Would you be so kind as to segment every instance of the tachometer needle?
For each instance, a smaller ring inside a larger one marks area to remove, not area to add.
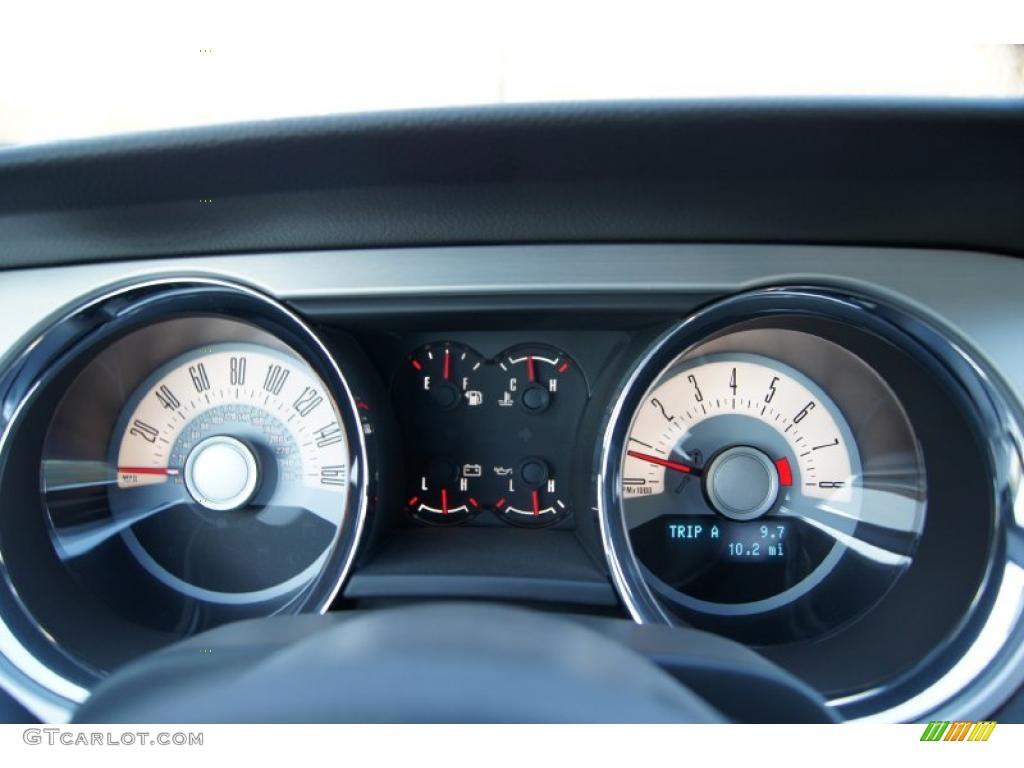
[[[628,456],[646,461],[653,464],[696,476],[700,477],[703,471],[699,468],[678,462],[672,461],[648,454],[636,451],[627,451]]]
[[[148,467],[117,467],[118,474],[136,474],[149,475],[172,476],[180,474],[180,470],[170,468]]]

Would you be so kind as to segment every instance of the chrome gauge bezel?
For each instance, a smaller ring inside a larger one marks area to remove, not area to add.
[[[988,716],[1024,679],[1024,569],[1024,503],[1018,499],[1022,472],[1021,414],[1018,404],[989,366],[950,333],[891,301],[883,301],[840,289],[798,285],[758,289],[723,299],[693,314],[660,336],[629,370],[606,417],[596,458],[599,526],[610,573],[625,607],[637,623],[677,623],[653,592],[630,542],[621,499],[622,460],[633,416],[652,384],[679,357],[722,331],[757,318],[799,316],[837,321],[868,331],[897,346],[954,387],[984,445],[992,468],[991,489],[992,530],[984,575],[969,610],[950,637],[910,673],[830,702],[847,718],[908,722],[923,718],[975,718]]]
[[[320,576],[309,584],[302,600],[303,610],[324,612],[336,598],[353,565],[367,520],[374,475],[368,470],[369,450],[355,395],[335,359],[313,329],[289,308],[259,291],[239,283],[211,277],[169,276],[128,283],[106,289],[58,314],[23,341],[0,378],[0,469],[17,448],[19,431],[29,418],[36,419],[36,403],[58,382],[79,371],[93,355],[128,334],[160,322],[187,316],[221,317],[254,326],[285,343],[307,363],[333,395],[349,446],[349,487],[340,524]],[[103,672],[68,656],[36,621],[20,595],[7,562],[0,557],[0,670],[10,691],[33,712],[49,721],[65,721],[75,706],[87,698],[89,688]]]

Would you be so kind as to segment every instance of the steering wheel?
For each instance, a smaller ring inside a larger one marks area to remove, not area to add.
[[[616,620],[576,620],[552,614],[497,605],[440,603],[348,614],[278,617],[223,626],[155,652],[119,670],[99,686],[77,712],[73,722],[226,723],[303,723],[592,722],[713,723],[736,719],[736,702],[721,707],[723,694],[746,701],[738,705],[740,714],[762,695],[763,717],[752,711],[746,716],[773,722],[782,717],[823,723],[835,720],[814,691],[736,643],[692,630],[639,626]],[[717,690],[718,707],[680,681],[688,674],[705,693]],[[662,657],[660,666],[648,657]]]

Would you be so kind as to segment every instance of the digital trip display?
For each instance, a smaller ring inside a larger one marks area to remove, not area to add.
[[[662,515],[632,530],[634,547],[652,573],[670,587],[698,600],[728,604],[749,603],[772,598],[807,576],[828,554],[835,544],[831,538],[800,520],[784,520],[768,518],[745,522],[729,520],[720,515]]]

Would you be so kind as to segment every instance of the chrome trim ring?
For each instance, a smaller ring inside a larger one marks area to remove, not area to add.
[[[731,296],[695,313],[658,338],[627,374],[605,421],[597,456],[598,514],[603,545],[614,584],[626,608],[637,623],[675,623],[647,583],[629,539],[621,497],[622,459],[633,413],[658,375],[673,361],[714,333],[742,321],[773,315],[812,314],[839,319],[913,344],[937,375],[949,376],[963,393],[979,434],[984,437],[992,467],[993,535],[987,570],[969,611],[947,642],[911,673],[886,685],[829,702],[850,719],[901,722],[932,719],[976,719],[988,717],[1024,682],[1024,494],[1022,490],[1024,445],[1021,408],[994,371],[948,329],[941,329],[895,304],[832,288],[790,286],[756,290]]]
[[[175,312],[215,314],[247,322],[276,335],[284,330],[288,336],[287,342],[312,368],[334,395],[350,446],[349,493],[333,545],[325,555],[322,576],[310,584],[301,604],[318,612],[325,612],[339,593],[353,565],[367,520],[373,474],[367,471],[369,452],[355,397],[333,357],[310,326],[289,308],[263,293],[242,284],[213,277],[169,276],[124,283],[102,290],[64,310],[19,343],[0,376],[0,467],[16,444],[17,431],[39,394],[80,355],[102,345],[122,326],[137,328],[177,316]],[[67,722],[76,706],[88,698],[90,685],[98,679],[94,670],[62,668],[47,662],[59,651],[19,597],[6,565],[0,556],[0,671],[5,687],[21,704],[46,722]],[[247,305],[250,312],[243,315],[218,310],[218,300]],[[204,310],[192,305],[204,301]]]

